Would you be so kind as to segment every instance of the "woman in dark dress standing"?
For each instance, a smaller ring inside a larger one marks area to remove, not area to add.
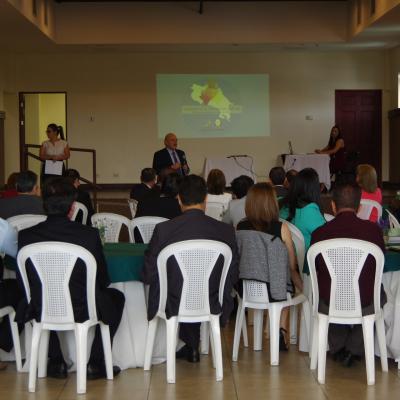
[[[327,146],[322,149],[316,149],[314,153],[321,154],[328,154],[330,157],[330,171],[331,175],[335,174],[336,175],[340,174],[344,170],[345,164],[345,145],[344,140],[339,127],[336,125],[334,125],[331,130],[329,142]]]

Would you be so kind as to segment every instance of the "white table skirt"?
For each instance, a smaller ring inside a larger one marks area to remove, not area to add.
[[[285,160],[284,167],[285,171],[292,169],[299,171],[305,168],[312,168],[316,170],[319,176],[319,181],[325,184],[326,188],[329,190],[331,186],[330,173],[329,165],[330,161],[329,155],[323,154],[295,154],[293,155],[286,155]]]
[[[256,177],[254,173],[255,166],[251,157],[236,157],[236,159],[232,158],[222,157],[216,157],[212,158],[206,158],[204,162],[203,172],[203,176],[206,180],[209,173],[212,169],[220,169],[224,173],[226,180],[227,186],[230,186],[232,180],[241,175],[245,175],[251,177],[256,183]]]
[[[118,366],[122,369],[143,367],[148,326],[144,286],[142,282],[136,281],[129,281],[127,282],[115,283],[110,286],[124,292],[125,298],[125,306],[120,324],[114,338],[112,349],[113,357],[113,364]],[[66,361],[69,366],[71,371],[75,370],[76,351],[74,333],[73,331],[58,332],[63,353]],[[166,330],[164,321],[159,321],[158,327],[153,350],[153,356],[152,363],[157,364],[166,361]],[[7,353],[0,349],[0,360],[7,361],[11,361],[15,360],[14,351]],[[88,337],[88,358],[94,335],[94,327],[90,329]],[[25,359],[25,329],[20,338],[21,340],[22,355]],[[27,361],[24,366],[24,372],[28,372],[29,369]],[[30,337],[27,342],[30,343]]]
[[[385,324],[386,338],[388,357],[396,360],[396,362],[400,361],[400,271],[396,271],[392,272],[383,273],[382,283],[387,297],[387,303],[383,306]],[[376,342],[375,349],[377,354],[379,354],[379,348]]]

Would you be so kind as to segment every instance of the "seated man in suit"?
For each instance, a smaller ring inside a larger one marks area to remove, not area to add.
[[[19,303],[23,298],[24,296],[23,292],[19,288],[15,279],[3,279],[3,261],[1,256],[0,259],[0,308],[11,306],[16,310]],[[17,232],[8,222],[0,218],[0,251],[12,257],[15,257],[17,253]],[[0,324],[0,348],[5,351],[9,352],[13,347],[12,337],[8,318],[3,318]],[[8,364],[0,362],[0,370],[5,369]]]
[[[137,211],[135,217],[148,216],[156,216],[170,219],[174,218],[182,213],[177,197],[179,191],[179,187],[182,181],[182,176],[177,173],[170,173],[164,177],[161,187],[161,195],[157,197],[148,197],[138,202]]]
[[[17,215],[26,214],[44,214],[42,199],[40,197],[40,190],[38,184],[38,179],[37,174],[28,170],[19,173],[16,180],[16,188],[19,196],[0,199],[0,218],[6,219]]]
[[[385,247],[382,232],[378,225],[369,221],[362,220],[357,217],[361,196],[361,188],[355,184],[338,184],[333,188],[332,207],[335,218],[314,231],[312,235],[311,245],[324,240],[339,238],[348,238],[364,240],[375,244],[385,251]],[[361,325],[347,326],[349,325],[330,324],[328,339],[330,351],[336,360],[341,360],[345,366],[351,366],[355,360],[364,354],[363,336]],[[369,255],[359,277],[359,285],[363,315],[374,313],[373,298],[375,274],[375,260]],[[322,258],[317,256],[316,265],[320,299],[319,308],[321,313],[328,313],[329,308],[331,281],[329,273]]]
[[[165,148],[154,153],[153,162],[153,167],[159,176],[164,170],[172,170],[169,172],[176,172],[182,175],[187,175],[189,172],[189,167],[187,162],[185,153],[181,150],[177,149],[178,140],[174,133],[168,133],[165,137],[164,142]]]
[[[88,209],[87,225],[91,226],[91,216],[95,213],[92,201],[89,193],[81,188],[80,180],[80,176],[79,172],[75,169],[68,169],[64,172],[64,176],[71,179],[72,182],[77,191],[76,201],[82,203]],[[82,216],[79,216],[79,212],[78,214],[77,221],[82,222]]]
[[[48,181],[43,190],[44,207],[48,216],[46,221],[37,225],[19,232],[18,241],[19,249],[29,244],[47,241],[60,241],[80,245],[92,253],[96,260],[97,265],[96,284],[96,306],[99,319],[109,325],[111,340],[114,336],[121,319],[125,300],[123,294],[116,289],[108,288],[110,282],[99,233],[97,229],[68,220],[68,215],[76,195],[76,190],[69,179],[59,177]],[[86,293],[86,269],[81,260],[78,260],[71,275],[69,284],[75,318],[76,322],[84,322],[88,317]],[[28,262],[27,267],[31,290],[31,302],[25,309],[21,306],[17,315],[18,320],[40,319],[41,311],[41,284]],[[103,348],[99,326],[97,326],[95,336],[87,369],[87,379],[96,379],[106,376]],[[67,374],[67,369],[56,333],[51,331],[49,348],[48,375],[57,378],[65,378]],[[119,373],[119,368],[114,366],[114,374]]]
[[[144,282],[150,285],[148,311],[148,320],[153,319],[158,310],[159,302],[159,282],[157,268],[157,258],[161,250],[170,244],[185,240],[198,239],[208,239],[226,243],[232,250],[232,262],[227,277],[224,292],[223,305],[219,304],[218,298],[212,295],[218,292],[222,264],[222,260],[218,260],[218,264],[210,278],[210,309],[212,313],[217,314],[222,312],[221,319],[222,326],[226,323],[233,308],[233,299],[231,295],[232,286],[238,281],[238,253],[234,229],[230,226],[205,215],[205,205],[207,193],[207,187],[203,178],[195,175],[189,175],[184,178],[179,190],[178,198],[183,212],[181,216],[157,225],[145,256],[144,277]],[[199,362],[200,323],[181,323],[179,334],[185,345],[176,355],[181,358],[185,358],[190,362]],[[182,286],[182,277],[178,266],[175,261],[171,261],[168,277],[168,296],[166,310],[167,316],[178,315]]]
[[[287,188],[284,185],[285,180],[286,176],[285,171],[282,167],[274,167],[270,170],[269,175],[269,179],[275,190],[278,198],[283,198],[287,196],[288,192]]]
[[[141,184],[135,184],[132,189],[130,193],[130,198],[136,200],[139,204],[143,200],[150,198],[156,198],[160,196],[160,192],[157,183],[157,174],[154,168],[144,168],[141,172],[141,178],[140,176]]]

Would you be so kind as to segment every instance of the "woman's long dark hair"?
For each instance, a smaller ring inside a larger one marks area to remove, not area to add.
[[[296,208],[302,208],[307,205],[311,203],[316,203],[321,210],[320,191],[320,186],[318,173],[312,168],[305,168],[299,172],[295,179],[290,187],[288,197],[289,214],[288,221],[291,221],[295,216]]]
[[[328,147],[329,149],[333,149],[335,147],[336,143],[339,139],[343,139],[343,136],[340,129],[338,125],[334,125],[331,129],[330,139],[329,140]],[[333,129],[337,129],[338,131],[338,135],[336,138],[332,137],[332,133]]]
[[[65,140],[64,132],[62,126],[59,126],[54,123],[52,123],[48,125],[47,129],[50,129],[55,132],[60,136],[60,139]]]

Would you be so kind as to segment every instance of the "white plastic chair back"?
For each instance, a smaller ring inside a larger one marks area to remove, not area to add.
[[[357,214],[358,218],[365,220],[369,220],[373,209],[376,209],[378,213],[378,221],[382,216],[382,206],[377,202],[373,200],[363,199],[361,199],[360,204],[360,208]]]
[[[269,303],[269,299],[267,287],[266,283],[253,280],[243,280],[243,302],[246,304],[251,302],[254,307],[258,304],[262,305],[264,309],[267,303]]]
[[[168,221],[168,219],[160,217],[152,216],[147,216],[143,217],[134,218],[131,222],[131,236],[134,241],[134,231],[136,227],[141,235],[143,243],[149,243],[153,234],[156,224],[163,222]]]
[[[18,231],[34,226],[46,220],[48,216],[44,215],[26,214],[22,214],[20,215],[14,216],[7,219],[7,220],[10,224],[12,226]]]
[[[305,242],[304,237],[301,231],[293,224],[292,223],[282,219],[280,219],[281,222],[286,223],[289,228],[290,231],[292,236],[292,240],[294,244],[296,252],[297,262],[299,269],[300,273],[302,273],[305,259]]]
[[[219,301],[222,306],[223,295],[226,278],[232,257],[232,253],[230,247],[224,243],[210,240],[188,240],[169,245],[162,250],[157,259],[157,263],[160,282],[160,299],[159,312],[164,313],[167,297],[167,262],[170,257],[174,256],[182,274],[183,282],[179,312],[178,317],[181,322],[191,322],[194,317],[195,321],[208,320],[210,315],[209,294],[209,278],[220,255],[224,257],[224,262],[220,281],[219,292]]]
[[[119,242],[119,238],[122,225],[124,225],[128,228],[129,234],[130,242],[133,242],[131,231],[131,221],[127,218],[121,215],[112,213],[95,213],[91,218],[92,226],[98,228],[99,230],[104,229],[104,236],[105,242],[111,243],[115,243]]]
[[[75,221],[77,216],[80,211],[82,212],[82,224],[85,225],[87,224],[88,212],[87,207],[83,204],[81,202],[75,201],[73,204],[73,210],[74,210],[72,215],[71,218],[72,221]]]
[[[222,219],[224,212],[224,206],[222,203],[216,202],[206,202],[206,207],[205,214],[210,217],[211,217],[219,221],[222,221]]]
[[[137,209],[138,201],[134,199],[127,199],[127,200],[129,207],[131,213],[132,219],[135,218],[136,213]]]
[[[328,213],[324,213],[324,219],[328,222],[332,221],[335,217],[335,216]]]
[[[389,211],[387,209],[386,211],[388,215],[389,220],[390,228],[400,228],[400,224],[396,217]]]
[[[381,286],[384,263],[384,255],[381,249],[373,243],[361,240],[344,238],[322,241],[311,246],[307,255],[308,264],[310,268],[311,279],[313,294],[313,325],[311,359],[310,369],[315,369],[318,365],[318,382],[324,385],[325,381],[326,358],[328,331],[330,323],[350,325],[361,324],[363,333],[367,379],[368,385],[373,385],[375,381],[374,325],[375,325],[381,359],[381,365],[384,372],[388,372],[387,352],[383,314],[380,303]],[[362,312],[359,285],[359,277],[366,260],[370,254],[375,260],[376,267],[374,281],[374,313],[363,316]],[[317,255],[322,256],[331,278],[330,302],[328,315],[318,312],[319,294],[315,262]]]
[[[321,254],[331,277],[331,286],[329,312],[329,317],[349,318],[349,324],[352,319],[358,319],[362,318],[362,312],[358,280],[366,259],[370,255],[374,257],[376,264],[374,296],[375,313],[380,309],[380,295],[381,285],[384,263],[384,256],[382,250],[376,245],[372,243],[360,240],[359,239],[333,239],[319,242],[311,246],[307,255],[308,264],[310,268],[310,272],[313,294],[313,308],[314,312],[318,312],[319,293],[315,262],[316,257]]]
[[[97,320],[97,316],[95,304],[95,290],[96,262],[94,256],[88,251],[80,246],[68,243],[58,242],[42,242],[25,246],[19,251],[17,259],[19,269],[25,289],[28,302],[31,300],[30,289],[26,268],[26,262],[29,258],[36,271],[42,286],[42,308],[41,321],[44,325],[61,324],[65,325],[65,330],[72,329],[75,323],[74,316],[69,288],[70,277],[77,260],[80,259],[85,263],[87,274],[86,285],[88,305],[89,320]]]

